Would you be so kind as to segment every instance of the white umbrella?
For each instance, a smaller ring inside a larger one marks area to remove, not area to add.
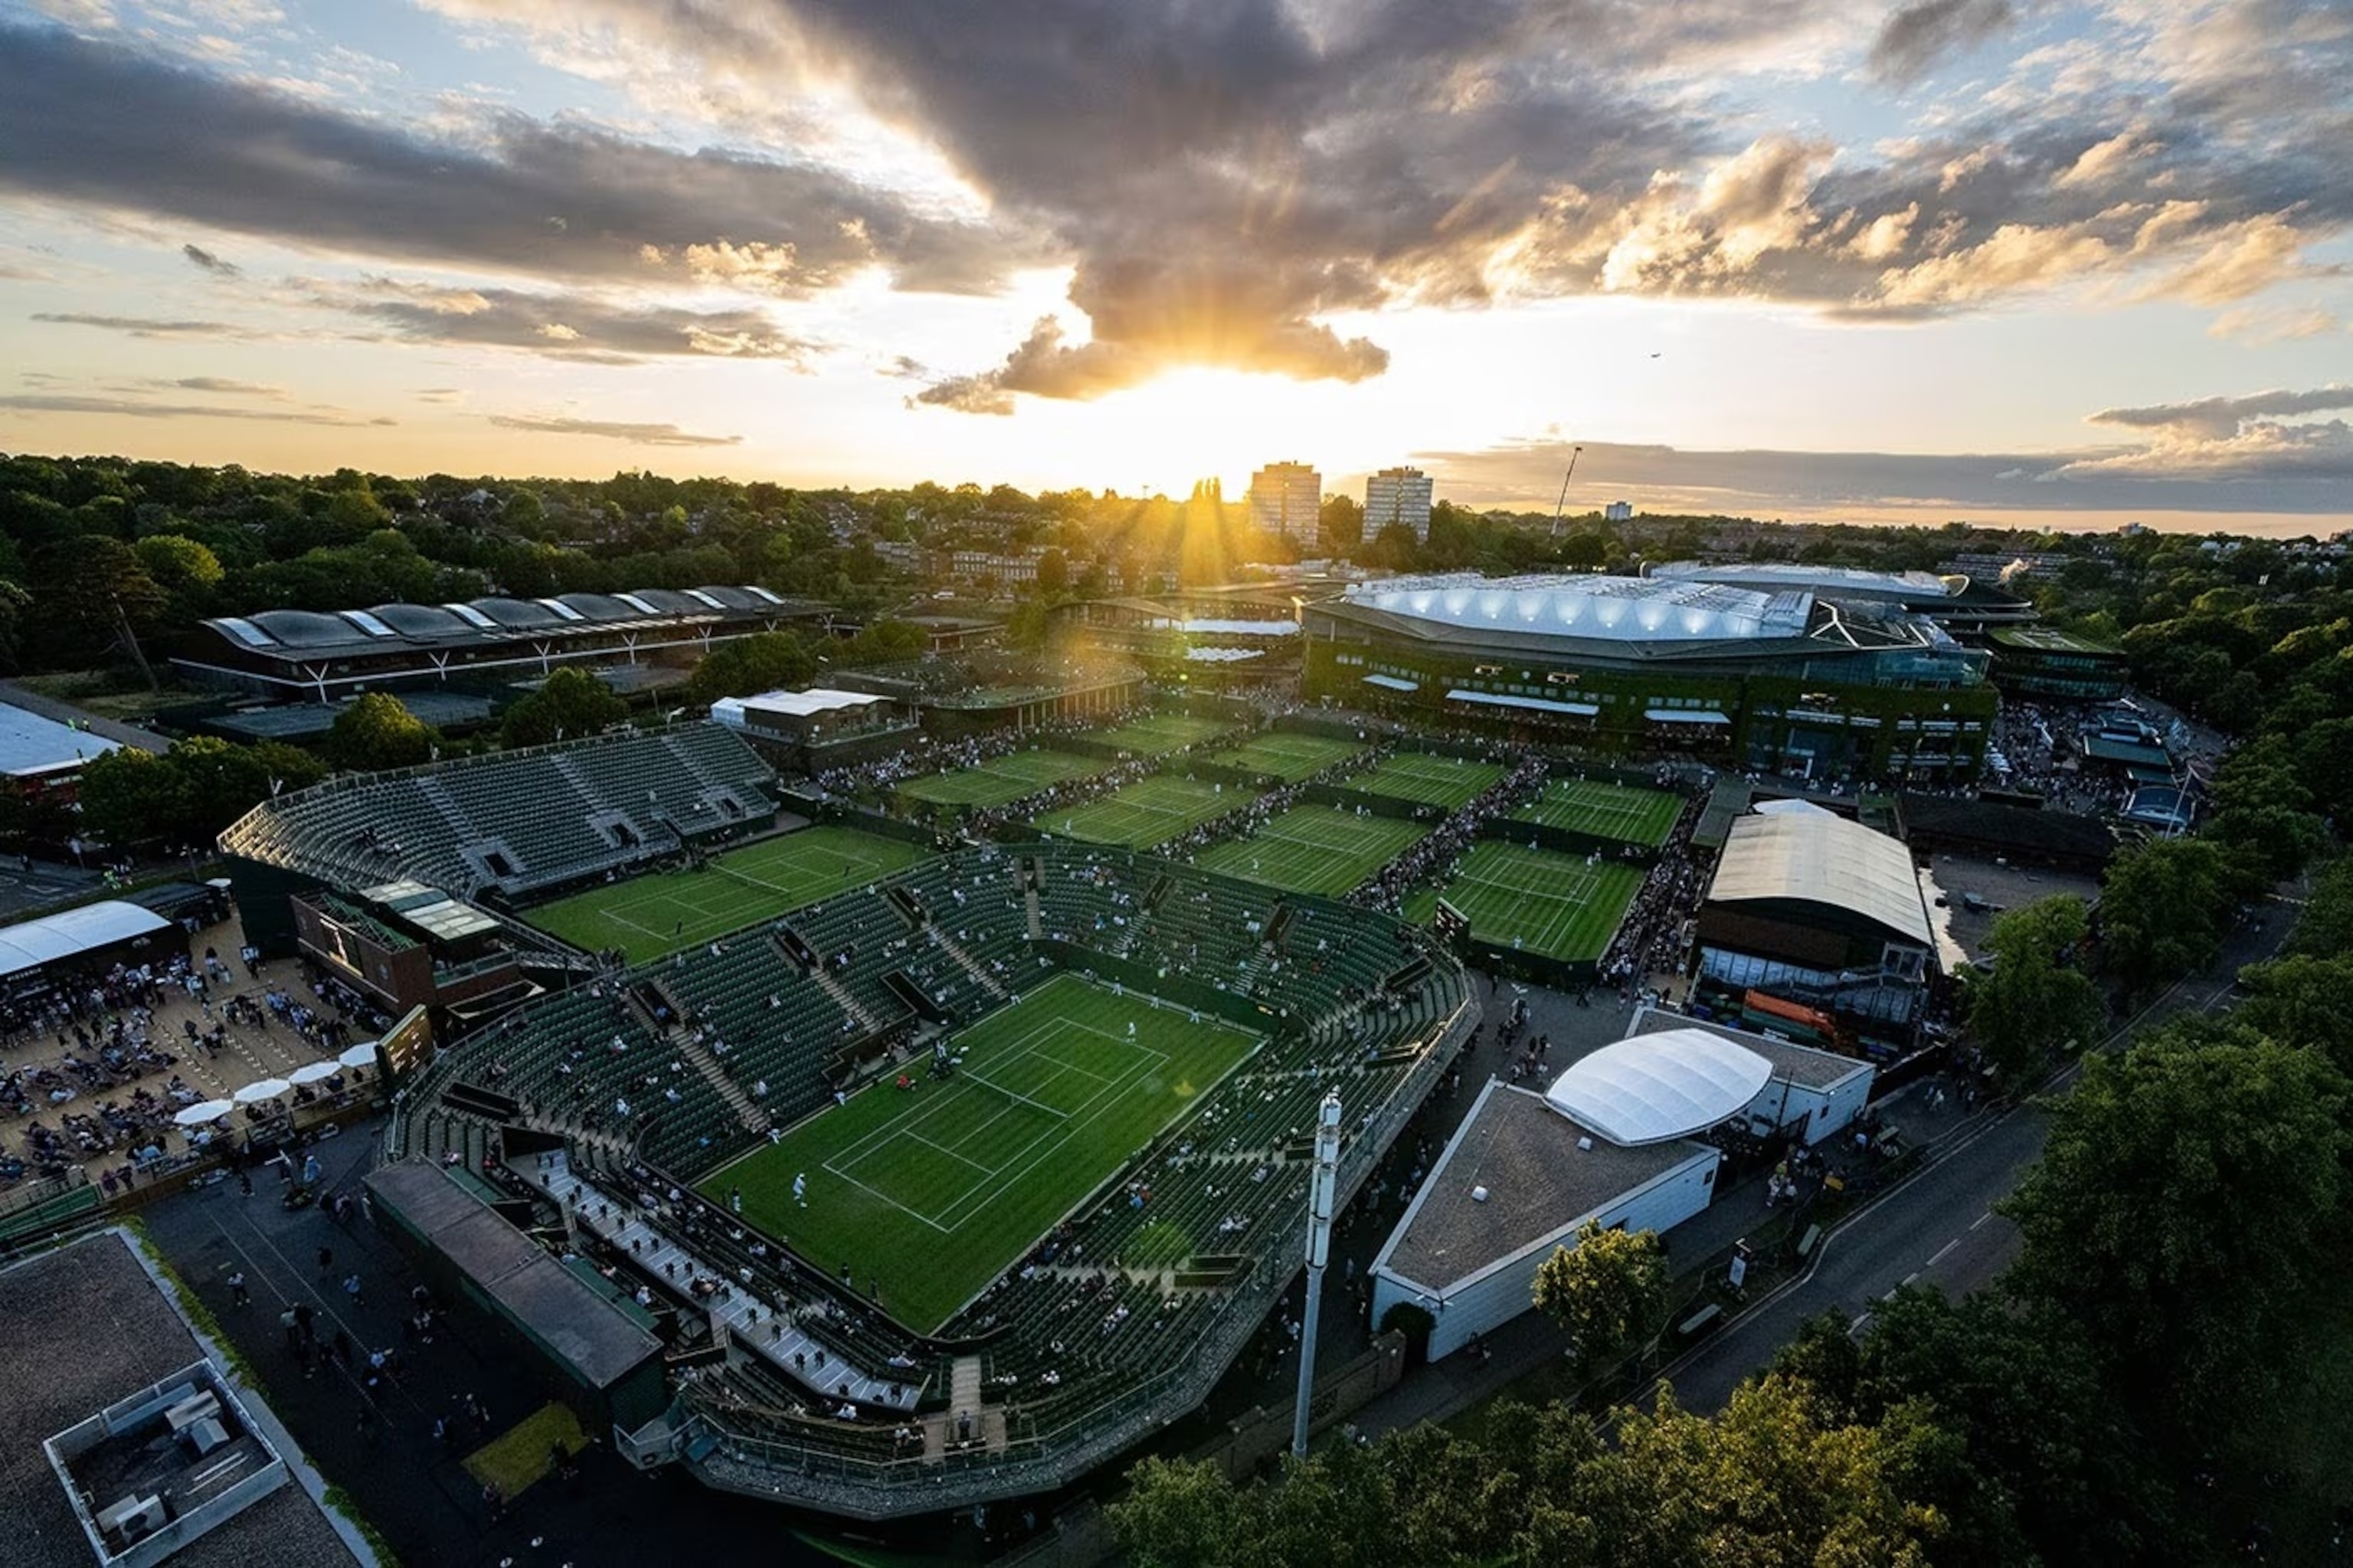
[[[375,1042],[366,1042],[350,1047],[337,1059],[340,1065],[345,1068],[366,1068],[375,1065],[377,1046]]]
[[[289,1081],[295,1085],[306,1085],[319,1082],[336,1075],[343,1070],[339,1063],[332,1061],[319,1061],[298,1067],[288,1075]]]
[[[214,1099],[192,1105],[179,1111],[174,1118],[174,1124],[183,1128],[192,1128],[218,1119],[229,1114],[236,1107],[233,1101],[223,1099]]]
[[[269,1077],[252,1082],[237,1091],[234,1097],[237,1104],[248,1105],[284,1095],[291,1086],[288,1081],[281,1078]]]

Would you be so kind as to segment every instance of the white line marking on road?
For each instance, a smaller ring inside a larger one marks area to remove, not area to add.
[[[1989,1210],[1973,1222],[1968,1228],[1973,1232],[1980,1227],[1993,1217],[1993,1212]]]
[[[1957,1248],[1959,1244],[1959,1237],[1950,1241],[1929,1259],[1925,1266],[1932,1268],[1945,1257]]]
[[[1873,1313],[1866,1309],[1850,1325],[1850,1337],[1860,1337],[1872,1320]]]
[[[1911,1286],[1919,1277],[1919,1271],[1915,1271],[1906,1276],[1903,1280],[1899,1287]]]

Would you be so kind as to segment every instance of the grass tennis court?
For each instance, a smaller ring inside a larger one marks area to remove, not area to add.
[[[1357,885],[1430,831],[1425,824],[1376,816],[1360,817],[1328,805],[1303,804],[1271,818],[1253,836],[1212,846],[1194,858],[1201,868],[1288,891],[1337,896]]]
[[[952,1043],[963,1064],[945,1083],[920,1075],[908,1091],[883,1078],[708,1178],[701,1189],[719,1202],[740,1187],[744,1216],[831,1276],[849,1267],[860,1289],[877,1280],[883,1307],[919,1332],[934,1332],[1166,1125],[1177,1118],[1253,1051],[1261,1037],[1224,1023],[1063,974],[963,1031]],[[794,1200],[793,1182],[806,1175],[806,1206]]]
[[[1155,714],[1138,717],[1111,729],[1091,732],[1091,738],[1144,757],[1163,756],[1228,733],[1236,726],[1228,721],[1178,714]]]
[[[1256,797],[1250,791],[1171,775],[1156,775],[1137,781],[1097,800],[1071,808],[1057,810],[1033,819],[1033,825],[1049,834],[1136,849],[1156,845],[1220,814],[1239,809]]]
[[[1504,769],[1495,765],[1428,754],[1408,752],[1396,755],[1368,771],[1345,780],[1345,789],[1456,810],[1503,778]]]
[[[1358,743],[1313,736],[1272,732],[1258,736],[1238,746],[1208,755],[1206,761],[1276,778],[1287,784],[1302,780],[1365,749]]]
[[[1682,798],[1667,792],[1605,781],[1557,779],[1546,784],[1535,800],[1511,813],[1512,819],[1645,847],[1656,847],[1664,842],[1679,819],[1684,803]]]
[[[1440,895],[1469,917],[1473,938],[1503,948],[1514,948],[1570,962],[1601,958],[1646,875],[1645,871],[1606,860],[1591,865],[1579,856],[1482,839],[1464,855],[1456,877],[1442,889],[1419,891],[1406,903],[1409,918],[1427,923]]]
[[[926,858],[929,852],[913,843],[834,826],[816,826],[717,856],[707,869],[663,872],[605,885],[527,912],[528,923],[589,951],[617,947],[635,964],[706,941],[871,881]]]
[[[896,794],[926,804],[951,808],[989,810],[1033,795],[1054,785],[1104,771],[1111,765],[1102,759],[1053,749],[1039,748],[1008,754],[974,768],[953,770],[899,784]]]

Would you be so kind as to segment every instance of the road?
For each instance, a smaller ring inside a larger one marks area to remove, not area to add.
[[[2042,1154],[2049,1126],[2048,1112],[2031,1102],[2004,1110],[1987,1110],[1929,1151],[1926,1164],[1826,1234],[1808,1268],[1660,1373],[1686,1409],[1719,1410],[1742,1380],[1761,1368],[1809,1318],[1836,1308],[1862,1330],[1873,1303],[1905,1284],[1927,1284],[1958,1296],[1989,1284],[2015,1254],[2019,1232],[1992,1208]],[[2213,1012],[2226,1008],[2239,968],[2274,955],[2293,927],[2293,909],[2275,903],[2250,928],[2234,934],[2210,974],[2177,982],[2122,1025],[2100,1048],[2116,1049],[2157,1022],[2189,1012]],[[2064,1093],[2081,1070],[2068,1068],[2046,1093]]]

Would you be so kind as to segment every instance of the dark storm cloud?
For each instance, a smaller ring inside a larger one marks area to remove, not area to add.
[[[971,228],[918,217],[892,199],[833,174],[714,150],[683,154],[585,127],[501,114],[470,143],[443,140],[163,60],[119,45],[82,40],[51,28],[0,27],[0,190],[102,207],[169,215],[281,241],[428,262],[511,269],[555,277],[681,280],[703,276],[710,260],[751,247],[766,289],[781,293],[823,289],[871,262],[891,267],[903,286],[971,291],[991,286],[1008,256],[1002,242]]]
[[[1945,55],[1969,48],[2007,28],[2014,17],[2009,0],[1922,0],[1900,6],[1887,17],[1873,43],[1868,61],[1873,74],[1884,80],[1901,83],[1915,79]]]
[[[758,309],[703,312],[621,303],[580,294],[543,294],[496,289],[448,288],[377,279],[350,289],[321,285],[311,296],[314,303],[353,313],[410,342],[521,348],[559,358],[619,365],[649,356],[700,355],[771,359],[800,364],[819,346],[785,333]]]
[[[637,445],[672,447],[707,447],[741,445],[744,438],[739,435],[712,436],[687,432],[673,424],[600,421],[558,417],[491,416],[489,423],[501,428],[543,434],[573,435],[612,440]]]
[[[232,278],[242,276],[242,269],[214,253],[193,243],[182,245],[182,253],[185,259],[201,270],[217,276]]]

